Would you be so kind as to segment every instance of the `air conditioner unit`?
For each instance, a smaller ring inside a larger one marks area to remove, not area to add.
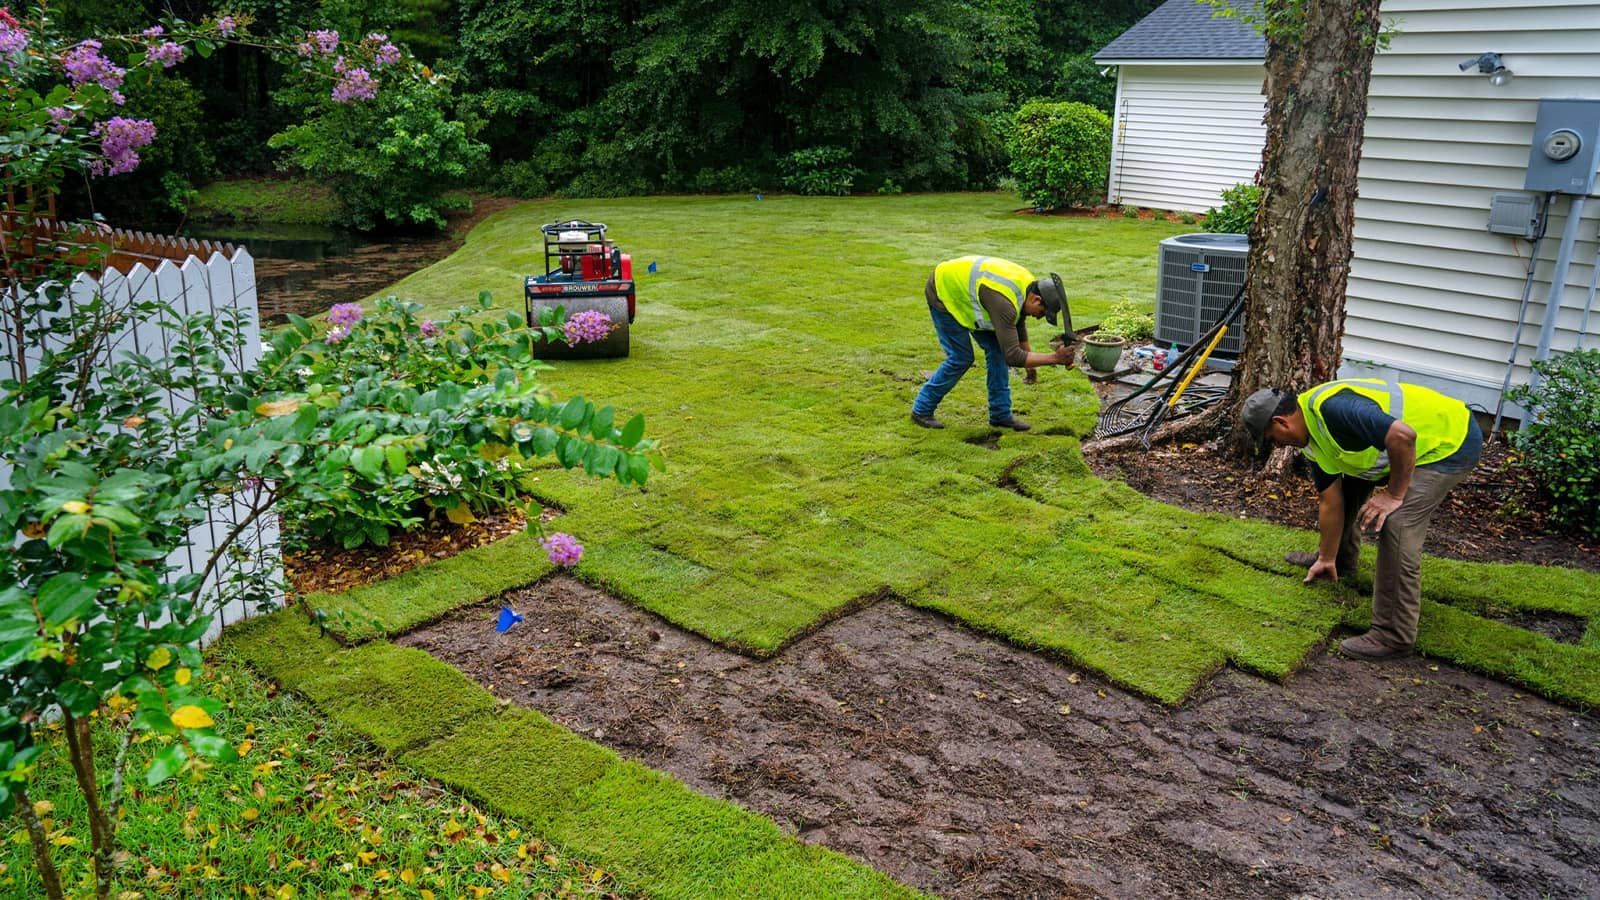
[[[1195,342],[1221,317],[1245,279],[1249,242],[1246,234],[1197,233],[1176,236],[1159,242],[1155,338],[1160,343],[1174,343],[1184,348]],[[1236,357],[1243,347],[1243,317],[1227,331],[1212,357]]]

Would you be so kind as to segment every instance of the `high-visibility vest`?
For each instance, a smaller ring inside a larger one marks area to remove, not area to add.
[[[979,299],[979,287],[988,287],[1004,295],[1017,310],[1017,321],[1021,320],[1021,311],[1025,290],[1035,279],[1027,269],[1010,261],[993,257],[965,256],[941,263],[935,269],[935,287],[937,295],[951,315],[966,328],[976,330],[994,330],[994,324],[989,319]]]
[[[1374,379],[1343,379],[1318,385],[1301,394],[1297,401],[1304,415],[1310,438],[1304,453],[1327,474],[1352,476],[1370,480],[1380,479],[1390,469],[1387,451],[1376,447],[1355,451],[1344,450],[1332,437],[1322,413],[1322,406],[1335,395],[1346,389],[1374,401],[1389,416],[1404,422],[1416,432],[1415,463],[1420,466],[1444,459],[1460,448],[1470,427],[1471,413],[1461,401],[1424,387]]]

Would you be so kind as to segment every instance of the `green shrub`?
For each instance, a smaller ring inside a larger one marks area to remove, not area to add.
[[[1552,498],[1554,516],[1560,523],[1600,537],[1600,426],[1600,350],[1589,349],[1532,364],[1541,377],[1537,387],[1525,386],[1512,390],[1507,397],[1530,411],[1532,418],[1515,436],[1515,444],[1525,455],[1525,461]]]
[[[494,191],[500,194],[524,198],[540,198],[550,195],[550,184],[543,170],[535,161],[529,160],[507,162],[501,165],[491,184]]]
[[[1180,222],[1184,224],[1191,225],[1196,224],[1197,220],[1197,216],[1195,214],[1188,212],[1183,212],[1178,217]]]
[[[1031,101],[1020,108],[1013,118],[1013,129],[1008,141],[1012,174],[1024,199],[1038,210],[1093,205],[1104,196],[1108,175],[1111,144],[1111,119],[1102,111],[1086,104]]]
[[[1240,183],[1221,192],[1222,207],[1208,210],[1203,227],[1208,233],[1249,233],[1256,217],[1261,195],[1261,187],[1250,183]]]
[[[1166,210],[1156,209],[1151,212],[1153,213],[1152,217],[1154,221],[1161,222],[1167,221],[1168,217]]]
[[[813,196],[844,196],[850,193],[855,179],[862,171],[849,163],[850,153],[843,148],[832,146],[821,146],[793,152],[781,160],[779,166],[784,186],[795,193]]]
[[[1139,211],[1138,207],[1131,205],[1125,205],[1121,208],[1121,212],[1124,218],[1133,219],[1138,218]]]
[[[353,227],[366,230],[382,225],[445,227],[444,212],[460,208],[460,203],[445,192],[462,184],[477,170],[487,155],[487,147],[475,140],[467,123],[444,114],[455,105],[445,80],[404,79],[383,90],[369,103],[337,104],[317,97],[306,121],[272,136],[270,145],[287,151],[287,161],[334,188],[343,205],[342,217]]]
[[[1145,341],[1153,337],[1155,325],[1154,315],[1131,303],[1122,303],[1114,306],[1101,322],[1099,327],[1101,331],[1119,335],[1133,342]]]

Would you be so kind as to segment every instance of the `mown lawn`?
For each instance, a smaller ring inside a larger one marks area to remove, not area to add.
[[[528,203],[485,221],[454,256],[398,284],[392,292],[442,310],[489,290],[507,306],[520,308],[521,275],[541,270],[540,223],[574,217],[604,221],[637,264],[640,310],[627,360],[563,363],[547,377],[554,391],[603,399],[628,413],[643,412],[668,451],[669,471],[640,491],[553,470],[540,473],[530,489],[569,511],[560,524],[590,546],[577,573],[714,640],[766,655],[860,599],[887,592],[1021,644],[1072,658],[1141,693],[1174,704],[1225,663],[1276,678],[1286,676],[1339,625],[1367,615],[1363,596],[1343,588],[1302,586],[1280,555],[1312,545],[1308,533],[1171,508],[1089,474],[1077,443],[1092,427],[1097,401],[1081,373],[1046,369],[1037,386],[1014,385],[1017,413],[1035,422],[1033,433],[998,435],[986,426],[981,365],[940,407],[949,429],[930,433],[907,421],[912,395],[940,358],[921,293],[926,273],[942,258],[972,252],[1000,255],[1064,277],[1078,325],[1091,322],[1119,300],[1151,301],[1156,241],[1193,227],[1122,219],[1053,218],[1014,214],[1014,200],[995,194],[842,199],[665,198]],[[1600,619],[1600,577],[1562,569],[1428,561],[1422,649],[1572,703],[1600,705],[1600,626],[1571,646],[1473,614],[1480,609],[1551,610]],[[525,542],[492,549],[324,602],[388,634],[544,572],[541,554]]]

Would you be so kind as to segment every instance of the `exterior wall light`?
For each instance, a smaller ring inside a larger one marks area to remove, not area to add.
[[[1479,73],[1487,75],[1490,83],[1494,86],[1499,87],[1507,84],[1514,78],[1514,72],[1504,65],[1501,55],[1497,53],[1487,52],[1463,61],[1457,67],[1463,72],[1475,67]]]

